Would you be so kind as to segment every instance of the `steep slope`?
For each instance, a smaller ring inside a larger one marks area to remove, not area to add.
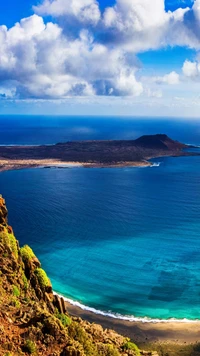
[[[41,264],[29,246],[25,246],[20,248],[17,240],[15,239],[12,228],[7,224],[7,211],[4,200],[0,195],[0,356],[30,355],[57,356],[87,356],[107,355],[105,356],[134,355],[138,356],[143,353],[138,350],[137,346],[125,338],[110,330],[105,330],[99,325],[91,324],[78,318],[72,318],[67,314],[64,300],[53,295],[51,283],[46,274],[41,268]],[[145,355],[152,355],[152,352],[146,352]]]

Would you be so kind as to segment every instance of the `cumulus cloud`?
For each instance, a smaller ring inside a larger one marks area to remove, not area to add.
[[[101,13],[97,0],[44,0],[40,5],[33,7],[36,13],[43,16],[48,15],[55,17],[59,23],[60,21],[67,32],[76,32],[76,30],[80,30],[80,26],[92,27],[94,37],[98,37],[98,40],[104,43],[113,44],[134,52],[144,51],[150,49],[155,49],[171,45],[188,46],[196,48],[200,48],[200,33],[199,29],[200,9],[200,0],[195,0],[194,4],[192,8],[186,7],[184,8],[180,7],[173,12],[165,10],[165,0],[148,0],[117,0],[113,6],[107,8]]]
[[[62,30],[58,25],[51,23],[44,24],[43,18],[35,14],[34,16],[24,19],[9,30],[4,26],[0,26],[0,44],[1,48],[0,57],[0,80],[7,85],[9,83],[17,89],[13,93],[19,97],[44,98],[64,98],[68,96],[79,95],[89,96],[94,95],[131,95],[136,96],[142,93],[142,84],[136,80],[135,73],[137,70],[137,66],[130,62],[126,56],[121,50],[108,48],[102,44],[96,43],[91,35],[85,30],[81,31],[78,38],[74,39],[67,38],[62,32]]]
[[[196,78],[200,77],[200,65],[197,61],[193,62],[186,60],[183,65],[182,70],[185,77],[193,79],[198,79]]]
[[[115,27],[121,30],[125,29],[130,28],[135,31],[142,31],[147,28],[156,27],[160,25],[165,21],[165,17],[164,2],[159,0],[155,0],[153,7],[151,1],[145,0],[142,2],[139,0],[118,0],[114,7],[110,7],[105,10],[104,17],[104,22],[107,27]]]
[[[163,76],[153,77],[152,79],[155,83],[160,84],[176,85],[179,84],[180,80],[180,78],[179,74],[174,71],[172,71],[172,72]]]
[[[22,98],[62,99],[71,96],[131,96],[136,97],[142,95],[157,97],[161,97],[161,92],[154,88],[150,88],[152,84],[178,85],[181,77],[174,71],[162,76],[153,76],[147,85],[140,76],[140,64],[137,58],[137,53],[152,49],[159,49],[169,46],[187,46],[198,50],[200,46],[200,0],[196,0],[192,8],[179,8],[173,12],[166,12],[164,0],[133,0],[116,0],[115,4],[101,12],[97,0],[42,0],[40,4],[34,7],[35,15],[24,19],[8,30],[6,26],[0,26],[0,95]],[[183,67],[183,74],[187,77],[197,77],[199,73],[199,63],[186,61]],[[53,17],[53,21],[49,20],[49,16]],[[42,17],[48,16],[48,21]]]
[[[107,35],[108,41],[117,43],[124,46],[127,50],[131,50],[137,52],[145,51],[151,49],[163,48],[169,45],[172,46],[187,46],[199,49],[200,45],[200,31],[199,27],[200,11],[200,0],[196,0],[192,9],[188,7],[184,8],[179,8],[173,12],[170,11],[166,12],[164,0],[155,0],[152,4],[152,0],[117,0],[115,5],[106,9],[103,15],[104,30]]]
[[[41,4],[32,8],[40,15],[51,15],[54,17],[61,17],[65,16],[74,18],[78,19],[81,23],[86,24],[90,24],[94,25],[98,23],[100,19],[101,15],[97,1],[93,0],[43,0],[45,1]]]

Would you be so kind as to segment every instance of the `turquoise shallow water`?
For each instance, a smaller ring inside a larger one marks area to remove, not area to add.
[[[200,157],[187,157],[183,158],[166,158],[154,160],[161,166],[149,168],[85,169],[81,168],[65,169],[33,169],[0,173],[0,188],[7,201],[10,221],[21,244],[26,243],[31,245],[41,260],[51,279],[55,290],[72,299],[99,310],[126,315],[165,319],[173,317],[193,319],[200,318]]]

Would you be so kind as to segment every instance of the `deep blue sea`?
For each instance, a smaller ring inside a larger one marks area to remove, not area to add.
[[[18,171],[9,171],[0,173],[0,192],[6,199],[9,212],[9,222],[14,228],[15,234],[21,245],[27,243],[33,248],[52,281],[54,290],[73,300],[95,309],[125,316],[144,317],[165,319],[172,318],[200,319],[200,156],[194,157],[166,158],[155,159],[155,168],[116,168],[94,169],[74,168],[30,169]],[[174,139],[187,143],[200,144],[200,120],[162,119],[112,118],[60,117],[0,117],[0,144],[48,144],[70,140],[91,139],[133,139],[143,134],[165,133]]]

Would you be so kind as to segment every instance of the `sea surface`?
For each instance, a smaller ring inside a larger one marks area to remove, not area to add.
[[[21,244],[29,244],[38,256],[52,281],[54,290],[72,300],[99,311],[120,316],[160,319],[200,319],[200,156],[195,157],[161,158],[153,160],[155,167],[141,168],[111,168],[99,169],[71,168],[31,169],[16,171],[0,172],[0,192],[6,199],[9,212],[9,222],[14,228],[15,233]],[[89,139],[134,139],[143,134],[165,133],[174,139],[187,143],[200,145],[200,121],[196,120],[136,118],[116,118],[56,117],[0,117],[0,144],[48,144],[70,140]]]

